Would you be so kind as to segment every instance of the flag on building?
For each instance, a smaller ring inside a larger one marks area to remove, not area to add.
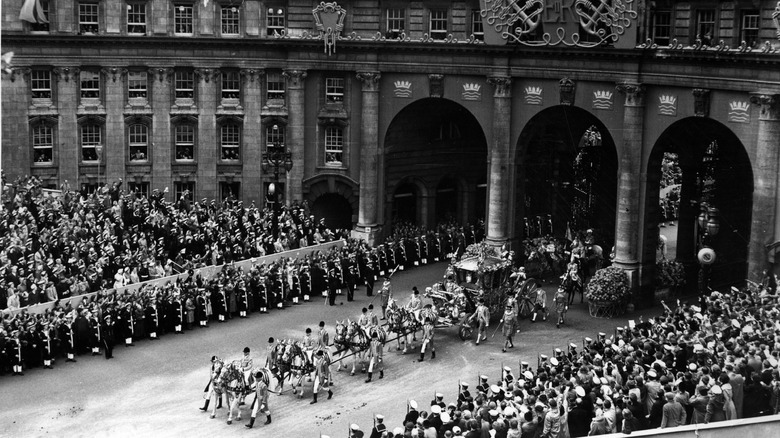
[[[44,24],[49,22],[46,17],[42,6],[40,0],[25,0],[20,12],[19,18],[22,20],[27,21],[31,23]]]

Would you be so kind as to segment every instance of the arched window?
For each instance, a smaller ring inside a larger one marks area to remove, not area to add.
[[[132,162],[144,162],[148,161],[150,152],[149,149],[148,126],[144,124],[136,123],[128,127],[129,160]]]

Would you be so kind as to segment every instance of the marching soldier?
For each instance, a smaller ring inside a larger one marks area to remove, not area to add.
[[[483,397],[486,396],[490,388],[490,384],[488,382],[488,376],[484,375],[480,375],[480,382],[477,388],[478,393],[480,393]]]
[[[271,415],[268,405],[268,378],[263,375],[262,371],[257,371],[254,376],[255,382],[255,401],[254,401],[249,423],[244,426],[251,429],[253,426],[258,412],[265,413],[267,418],[264,424],[268,425],[272,422]]]
[[[315,372],[313,394],[313,400],[309,403],[312,404],[317,403],[318,395],[320,388],[328,388],[328,399],[332,399],[333,393],[331,387],[331,375],[329,359],[325,356],[324,352],[321,350],[315,354]]]
[[[469,384],[465,382],[461,382],[459,385],[459,392],[457,402],[458,400],[458,406],[462,406],[462,405],[471,403],[471,395],[468,389]]]
[[[371,340],[368,353],[369,361],[368,377],[365,383],[371,382],[373,373],[375,367],[379,369],[379,377],[381,380],[384,376],[383,349],[383,345],[379,338],[375,330],[371,336]]]
[[[424,361],[426,347],[430,346],[431,354],[431,360],[435,359],[434,332],[434,327],[432,322],[430,318],[426,318],[424,322],[423,329],[423,336],[420,357],[418,360],[418,363]]]

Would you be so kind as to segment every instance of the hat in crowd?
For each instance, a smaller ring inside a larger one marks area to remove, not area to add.
[[[416,401],[414,400],[410,400],[409,402],[409,406],[413,409],[417,409],[418,406]]]
[[[442,399],[444,397],[442,393],[436,393],[435,396],[438,399]]]
[[[544,354],[540,354],[540,359],[543,360],[547,360],[548,358],[548,356]]]
[[[460,434],[461,432],[461,430],[459,426],[453,426],[452,431],[455,434]],[[403,431],[400,432],[403,433]],[[395,429],[394,432],[395,434]]]
[[[351,424],[350,426],[350,430],[353,431],[360,431],[360,429],[358,425],[356,424]]]
[[[484,375],[480,375],[480,379],[483,381],[487,381],[488,380],[488,376]]]
[[[722,389],[720,386],[716,385],[715,385],[711,388],[711,392],[716,395],[722,394]]]
[[[435,404],[431,406],[431,412],[434,414],[440,414],[441,412],[441,407],[437,404]]]
[[[450,415],[446,412],[442,412],[440,415],[440,418],[443,423],[448,423],[451,419]]]
[[[525,371],[523,374],[524,377],[529,380],[532,380],[533,378],[534,377],[532,372],[530,371]]]
[[[588,337],[585,338],[586,343],[591,343],[593,341],[592,338]]]
[[[572,349],[574,349],[578,346],[574,343],[571,343],[569,344]]]
[[[244,353],[248,353],[250,352],[250,348],[249,347],[245,347],[243,350]]]
[[[465,382],[461,382],[460,385],[463,388],[468,388],[469,386],[469,384]]]
[[[488,412],[491,417],[498,417],[499,414],[497,410],[493,409]]]
[[[377,421],[382,422],[384,420],[384,416],[380,414],[376,414],[376,416],[375,416]]]
[[[575,389],[575,393],[580,397],[584,397],[586,394],[584,387],[578,386]]]
[[[494,394],[498,393],[501,389],[498,385],[492,385],[490,388],[491,392],[495,393]]]
[[[559,365],[559,361],[556,358],[552,357],[554,358],[550,358],[550,364],[554,365],[552,366],[557,366]]]
[[[647,372],[647,375],[652,378],[656,378],[657,377],[657,373],[653,370],[651,370]]]
[[[504,366],[504,371],[509,372],[513,371],[510,369],[512,368],[508,366]]]

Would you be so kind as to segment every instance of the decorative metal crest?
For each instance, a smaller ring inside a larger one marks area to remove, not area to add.
[[[561,44],[566,46],[593,47],[616,42],[637,17],[637,12],[628,8],[635,0],[573,0],[574,9],[582,29],[589,34],[596,37],[595,41],[583,41],[579,32],[573,32],[568,36],[566,27],[556,27],[554,37],[549,31],[539,35],[532,35],[541,22],[546,3],[552,0],[483,0],[485,7],[480,11],[486,26],[492,26],[502,38],[528,46],[553,46]],[[556,2],[555,7],[559,11],[562,7],[561,2]]]
[[[316,7],[312,11],[316,23],[316,27],[320,32],[320,36],[324,41],[324,50],[329,56],[335,51],[336,41],[340,38],[340,34],[344,27],[343,23],[346,16],[346,11],[334,1],[328,3],[322,2]]]

